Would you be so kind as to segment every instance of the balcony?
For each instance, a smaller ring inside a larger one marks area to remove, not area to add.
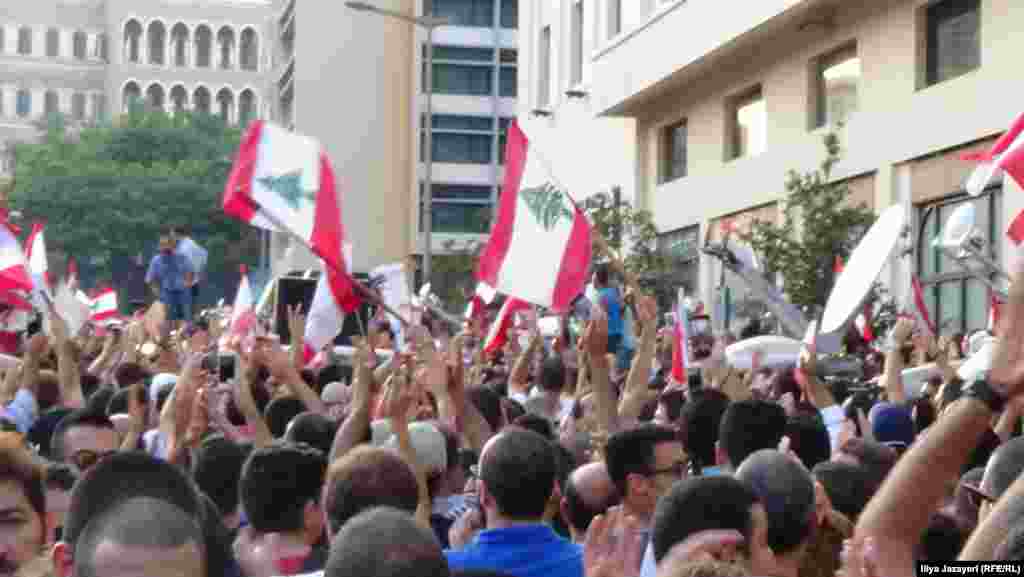
[[[678,0],[657,9],[641,24],[618,35],[592,54],[592,79],[589,91],[596,113],[611,116],[636,116],[643,106],[668,90],[694,80],[731,56],[786,34],[799,31],[805,22],[821,18],[830,0]]]

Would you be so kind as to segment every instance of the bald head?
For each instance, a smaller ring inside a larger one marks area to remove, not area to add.
[[[765,507],[768,523],[768,544],[777,555],[785,555],[793,552],[810,539],[815,522],[815,490],[813,478],[803,465],[794,459],[775,450],[766,449],[754,453],[743,461],[736,473],[736,478],[743,482],[757,494]]]
[[[594,517],[605,512],[620,502],[620,498],[604,462],[585,464],[571,473],[566,484],[561,505],[562,516],[567,525],[581,533],[586,531]]]

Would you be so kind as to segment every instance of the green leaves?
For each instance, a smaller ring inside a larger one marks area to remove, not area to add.
[[[573,213],[566,205],[566,201],[562,192],[550,183],[545,183],[544,185],[530,189],[525,189],[520,192],[531,212],[545,230],[550,231],[562,220],[573,220]]]

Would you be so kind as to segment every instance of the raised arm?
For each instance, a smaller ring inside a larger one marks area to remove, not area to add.
[[[371,387],[373,380],[373,374],[368,365],[369,356],[371,352],[367,343],[360,341],[356,343],[356,353],[353,360],[355,365],[354,379],[352,383],[353,394],[347,417],[338,430],[333,441],[329,457],[332,462],[363,442],[371,426],[372,412],[371,404],[372,400]]]
[[[658,312],[657,305],[653,298],[643,295],[640,299],[638,310],[638,319],[641,323],[642,331],[639,344],[628,375],[625,389],[619,407],[618,415],[621,422],[633,422],[638,420],[645,406],[651,401],[657,397],[657,393],[649,388],[650,375],[657,342],[657,320]]]

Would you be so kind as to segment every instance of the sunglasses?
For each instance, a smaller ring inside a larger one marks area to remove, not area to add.
[[[82,449],[72,454],[69,461],[76,466],[80,471],[84,472],[91,468],[104,459],[115,454],[117,451],[98,452],[86,449]]]

